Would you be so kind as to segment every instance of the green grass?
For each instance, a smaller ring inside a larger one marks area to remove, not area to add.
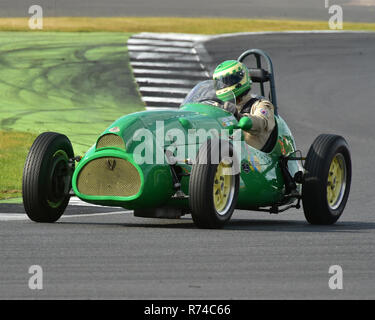
[[[145,109],[137,91],[130,68],[126,45],[128,34],[114,33],[21,33],[2,32],[0,36],[0,94],[1,98],[0,109],[0,130],[13,130],[40,133],[44,131],[56,131],[66,134],[72,140],[75,150],[79,153],[85,152],[93,143],[97,135],[117,118],[125,114]]]
[[[76,154],[83,154],[95,141],[98,135],[117,118],[128,113],[144,110],[144,105],[136,88],[129,64],[126,44],[129,34],[123,33],[56,33],[0,32],[0,179],[0,199],[20,195],[22,170],[27,151],[36,135],[45,131],[55,131],[65,134],[71,139]]]
[[[8,131],[0,131],[0,169],[1,167],[0,176],[0,200],[12,197],[20,197],[21,193],[22,173],[24,164],[29,148],[36,136],[36,134]]]
[[[43,31],[109,31],[130,32],[134,33],[141,32],[173,32],[184,33],[215,34],[241,32],[270,31],[309,30],[329,30],[328,21],[321,21],[274,19],[244,19],[204,17],[200,18],[160,17],[53,17],[47,17],[43,19]],[[15,31],[29,31],[28,18],[0,18],[0,30]],[[345,30],[356,30],[375,31],[375,23],[358,23],[345,21],[343,26]]]

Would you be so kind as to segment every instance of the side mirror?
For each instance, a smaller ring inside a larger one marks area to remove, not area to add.
[[[245,116],[241,118],[238,123],[238,128],[239,128],[245,131],[249,131],[252,127],[253,124],[251,119],[249,117]]]

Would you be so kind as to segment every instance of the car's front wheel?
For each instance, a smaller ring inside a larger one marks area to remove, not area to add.
[[[58,220],[63,213],[69,201],[69,193],[71,185],[72,169],[69,164],[69,160],[74,157],[72,145],[68,138],[64,135],[53,132],[45,132],[38,136],[31,147],[26,160],[23,173],[22,193],[24,206],[26,213],[31,220],[37,222],[54,222]]]
[[[226,222],[229,221],[234,211],[238,196],[239,186],[239,173],[235,174],[234,167],[235,163],[232,156],[234,151],[229,144],[229,157],[222,156],[220,151],[221,147],[219,141],[209,140],[200,148],[196,163],[192,167],[189,184],[189,202],[193,220],[196,226],[200,228],[222,228]],[[218,156],[218,161],[214,163],[211,156],[215,152]]]

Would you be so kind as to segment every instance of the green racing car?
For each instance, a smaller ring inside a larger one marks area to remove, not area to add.
[[[265,96],[265,84],[268,84],[268,95],[275,108],[275,128],[261,151],[250,146],[244,140],[243,131],[249,130],[248,118],[244,117],[238,121],[233,115],[222,108],[216,95],[213,81],[209,80],[197,84],[187,96],[179,109],[144,111],[123,116],[110,125],[98,138],[93,146],[81,157],[74,154],[71,142],[65,135],[53,132],[45,132],[38,136],[32,145],[26,160],[23,176],[23,203],[28,217],[34,222],[54,222],[58,220],[68,205],[70,197],[74,195],[86,202],[99,205],[121,207],[135,211],[134,216],[154,218],[179,218],[190,213],[196,226],[200,228],[221,228],[229,221],[235,209],[254,211],[263,211],[275,214],[291,208],[300,208],[302,203],[304,214],[309,223],[322,225],[335,223],[343,212],[349,195],[351,180],[351,158],[347,143],[342,136],[321,133],[314,141],[305,157],[297,150],[291,130],[278,112],[272,62],[266,53],[258,49],[252,49],[243,53],[238,60],[242,62],[248,57],[256,57],[256,67],[249,69],[252,81],[259,84],[261,96]],[[263,68],[262,61],[266,61],[267,69]]]

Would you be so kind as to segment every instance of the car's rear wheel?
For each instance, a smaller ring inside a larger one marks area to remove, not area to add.
[[[221,228],[232,216],[237,201],[239,188],[239,174],[235,174],[234,166],[235,162],[232,158],[233,150],[229,144],[229,152],[227,157],[221,155],[221,150],[220,141],[209,140],[200,148],[196,163],[192,167],[189,184],[189,202],[193,220],[196,226],[200,228]],[[218,160],[215,164],[211,156],[215,152],[218,156]]]
[[[308,153],[305,164],[305,174],[302,189],[302,199],[305,217],[310,224],[327,225],[335,223],[342,214],[346,205],[349,194],[351,182],[351,158],[349,149],[347,143],[343,137],[337,135],[324,134],[317,136]]]
[[[54,222],[58,220],[63,213],[69,201],[69,193],[71,186],[72,169],[69,164],[69,160],[74,157],[73,149],[70,140],[64,135],[52,132],[45,132],[38,136],[31,147],[24,165],[22,190],[24,207],[27,215],[32,221],[39,222]]]

